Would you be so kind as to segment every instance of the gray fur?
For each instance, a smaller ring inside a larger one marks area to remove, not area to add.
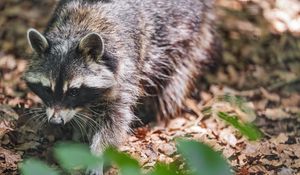
[[[212,61],[218,46],[213,23],[215,19],[213,11],[214,0],[82,0],[62,0],[57,7],[44,35],[49,42],[49,48],[44,54],[34,53],[31,63],[25,76],[34,73],[48,77],[53,83],[64,64],[64,78],[66,82],[70,81],[75,78],[87,76],[96,76],[109,78],[104,83],[109,82],[109,90],[105,95],[105,107],[100,109],[101,117],[95,118],[100,125],[91,142],[91,151],[98,155],[106,147],[110,145],[118,145],[130,130],[129,125],[136,119],[133,110],[139,99],[146,104],[152,104],[151,108],[157,110],[157,119],[162,119],[176,116],[182,107],[184,98],[188,95],[194,86],[194,82],[201,73],[204,66]],[[83,58],[76,58],[76,49],[81,39],[90,33],[97,33],[103,39],[105,51],[113,56],[114,60],[106,60],[111,64],[116,63],[111,71],[104,60],[97,62]],[[109,71],[114,74],[109,75]]]

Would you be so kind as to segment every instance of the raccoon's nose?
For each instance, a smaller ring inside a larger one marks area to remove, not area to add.
[[[53,117],[48,121],[52,124],[57,125],[63,125],[64,123],[64,122],[63,118],[59,117]]]

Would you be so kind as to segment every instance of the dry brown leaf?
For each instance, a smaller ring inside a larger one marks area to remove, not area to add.
[[[233,133],[232,134],[232,130],[228,129],[225,129],[221,131],[219,135],[222,140],[226,142],[224,143],[226,143],[234,147],[236,146],[238,140],[237,139]]]
[[[0,139],[8,132],[13,130],[10,125],[12,125],[7,121],[0,121]]]
[[[276,144],[279,144],[284,143],[288,140],[288,136],[286,134],[282,133],[281,133],[278,135],[279,136],[270,140],[272,141]]]
[[[0,136],[0,140],[4,134],[5,135],[8,132],[13,130],[16,124],[15,122],[19,117],[18,115],[10,106],[6,105],[2,105],[0,104]]]
[[[200,121],[203,117],[203,116],[196,100],[191,99],[187,99],[185,102],[185,105],[196,113],[198,118],[199,118]]]
[[[182,129],[182,128],[186,123],[186,119],[184,118],[177,118],[175,119],[170,121],[168,125],[168,128],[171,130],[178,130]]]
[[[267,108],[264,113],[266,116],[268,118],[272,120],[275,120],[289,118],[290,116],[290,114],[289,114],[282,109],[280,108]]]
[[[176,152],[176,150],[175,145],[173,145],[169,143],[164,143],[166,144],[162,144],[158,147],[158,151],[159,151],[168,156],[170,156]]]
[[[0,173],[5,171],[6,170],[17,170],[18,166],[17,166],[20,161],[22,160],[20,155],[9,150],[5,149],[1,147],[0,148]]]
[[[280,96],[279,95],[275,93],[271,93],[266,90],[267,89],[261,88],[260,87],[260,91],[261,91],[263,96],[269,100],[275,102],[279,102],[280,100]]]
[[[300,94],[294,93],[290,95],[290,97],[282,99],[282,105],[287,108],[299,106],[298,107],[300,106]]]
[[[140,139],[144,139],[149,131],[149,128],[147,127],[139,127],[141,128],[137,128],[134,133],[136,137]]]

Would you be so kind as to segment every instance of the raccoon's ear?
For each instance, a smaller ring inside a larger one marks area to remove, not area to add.
[[[38,53],[42,53],[49,47],[47,39],[40,33],[36,30],[31,28],[27,32],[27,36],[28,42],[31,47],[34,51]]]
[[[79,50],[84,54],[92,57],[96,62],[100,61],[101,58],[104,52],[104,42],[102,38],[99,34],[93,32],[88,34],[81,39],[79,45]]]

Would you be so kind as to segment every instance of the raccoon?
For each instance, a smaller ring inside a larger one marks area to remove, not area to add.
[[[61,125],[76,119],[94,123],[90,146],[91,152],[98,155],[108,146],[118,146],[130,130],[130,126],[137,118],[135,114],[137,104],[160,120],[177,116],[183,106],[183,101],[190,93],[194,87],[195,81],[203,72],[204,68],[218,56],[220,43],[214,28],[214,0],[60,0],[43,34],[34,29],[29,29],[27,33],[28,42],[33,51],[27,70],[24,75],[28,87],[41,98],[45,105],[47,118],[50,123]],[[90,172],[96,174],[102,174],[102,168]]]

